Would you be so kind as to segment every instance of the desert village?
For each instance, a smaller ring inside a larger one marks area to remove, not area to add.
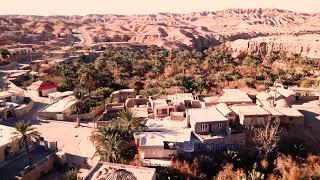
[[[66,164],[80,168],[81,177],[88,179],[95,177],[114,175],[115,171],[120,174],[123,169],[130,172],[136,177],[144,177],[143,179],[155,179],[155,169],[149,167],[158,165],[165,166],[170,165],[172,157],[179,155],[192,156],[192,153],[198,153],[215,150],[236,149],[251,143],[251,139],[246,133],[245,126],[263,126],[269,122],[278,121],[285,131],[280,132],[285,136],[289,134],[299,136],[305,131],[320,132],[319,102],[320,90],[308,88],[285,87],[281,84],[276,84],[265,92],[249,91],[234,89],[223,89],[223,94],[216,96],[207,96],[199,94],[185,93],[178,92],[161,97],[150,97],[146,99],[136,93],[134,89],[124,89],[113,92],[110,96],[118,102],[104,104],[94,112],[79,115],[75,114],[75,105],[77,101],[72,91],[58,92],[56,87],[52,82],[36,81],[24,91],[7,80],[7,87],[0,93],[1,99],[1,119],[0,132],[1,136],[0,157],[0,176],[4,176],[10,168],[10,176],[25,179],[39,177],[52,169],[55,163]],[[141,132],[134,132],[135,143],[138,148],[138,157],[147,168],[100,162],[94,156],[94,146],[87,140],[91,130],[116,121],[119,113],[125,110],[129,110],[137,117],[146,119],[146,128]],[[37,129],[41,130],[43,136],[42,140],[33,145],[31,153],[32,159],[37,162],[27,169],[21,167],[25,163],[21,157],[22,152],[20,144],[11,145],[12,127],[6,126],[22,117],[27,117],[36,124]],[[90,159],[90,168],[84,166],[83,162],[75,159],[70,151],[74,151],[70,144],[66,147],[65,143],[74,143],[72,138],[65,137],[74,135],[76,133],[75,137],[83,136],[78,145],[84,147],[89,152],[81,152],[76,156],[83,155],[80,159]],[[79,118],[87,124],[75,130],[73,122]],[[62,132],[50,132],[45,129],[52,124],[55,128],[66,129]],[[37,103],[45,104],[41,108],[35,107]],[[65,139],[63,143],[58,140]],[[36,115],[36,120],[31,120]]]
[[[110,179],[118,174],[126,172],[137,179],[150,180],[156,180],[156,172],[154,166],[169,166],[173,157],[178,156],[191,156],[195,153],[235,149],[252,144],[251,136],[246,132],[246,127],[261,127],[271,122],[280,122],[281,136],[297,136],[301,138],[309,133],[320,134],[320,89],[289,87],[275,83],[266,90],[261,92],[251,89],[223,89],[221,94],[212,96],[199,94],[185,93],[178,91],[161,96],[144,98],[133,89],[121,89],[113,92],[110,97],[116,101],[109,103],[105,103],[89,113],[82,114],[76,113],[76,105],[78,101],[73,91],[59,92],[55,83],[41,80],[34,82],[24,89],[15,85],[27,74],[36,74],[41,76],[41,73],[33,71],[31,67],[78,63],[82,59],[94,59],[102,55],[101,44],[95,44],[83,34],[76,32],[77,39],[74,35],[60,34],[54,38],[52,34],[43,32],[38,34],[28,34],[23,31],[5,31],[0,37],[4,41],[14,39],[31,39],[43,42],[42,46],[31,44],[19,44],[6,47],[11,54],[7,59],[15,62],[0,67],[3,78],[1,82],[0,103],[0,177],[16,178],[21,180],[36,179],[50,172],[56,164],[61,164],[78,169],[78,175],[85,180],[103,178]],[[144,131],[134,132],[134,138],[138,151],[137,157],[145,167],[102,162],[95,155],[95,145],[88,139],[93,130],[117,120],[119,113],[125,111],[131,111],[136,117],[146,119]],[[31,123],[41,134],[41,139],[29,147],[33,165],[29,167],[25,159],[22,144],[12,142],[13,124],[22,118]],[[88,50],[84,49],[76,50],[64,49],[64,42],[76,40],[78,46],[91,46]],[[315,139],[313,144],[319,148],[320,141]],[[80,127],[75,128],[79,119]],[[50,42],[46,39],[55,39]]]

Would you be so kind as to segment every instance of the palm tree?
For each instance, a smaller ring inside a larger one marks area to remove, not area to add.
[[[6,49],[1,48],[0,51],[0,55],[1,59],[6,59],[10,56],[8,55],[11,55],[9,51]]]
[[[96,87],[97,83],[97,74],[96,70],[92,64],[87,64],[89,65],[82,65],[79,70],[79,81],[82,87],[84,87],[87,91],[88,94],[90,94],[90,90],[91,91]]]
[[[67,180],[77,180],[77,170],[73,169],[72,169],[68,171],[67,171],[65,175],[66,179]]]
[[[144,126],[145,128],[145,120],[142,118],[140,118],[136,117],[135,113],[134,113],[129,110],[124,110],[119,113],[119,119],[118,123],[120,127],[121,128],[127,130],[131,133],[135,132],[136,131],[140,131]]]
[[[124,142],[121,138],[116,129],[110,127],[104,126],[102,126],[93,132],[90,138],[93,143],[95,144],[96,148],[97,149],[96,154],[100,155],[101,159],[104,161],[115,163],[119,163],[122,160],[121,155],[121,147]]]
[[[28,145],[31,144],[40,137],[40,133],[30,126],[29,122],[20,121],[15,124],[15,131],[11,134],[15,135],[12,138],[12,143],[16,144],[19,143],[23,142],[29,166],[31,166],[31,162]]]

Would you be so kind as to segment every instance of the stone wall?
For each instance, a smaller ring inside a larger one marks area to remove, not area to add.
[[[17,179],[22,180],[31,180],[38,179],[43,175],[44,175],[50,171],[54,166],[54,162],[55,163],[57,159],[55,154],[52,154],[33,165],[32,166],[30,170],[22,172],[20,174],[17,178]]]

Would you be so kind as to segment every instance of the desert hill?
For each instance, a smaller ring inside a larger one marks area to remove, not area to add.
[[[277,9],[229,9],[227,10],[212,12],[202,12],[186,14],[163,13],[146,15],[102,15],[68,16],[1,16],[0,21],[0,31],[14,29],[12,30],[21,29],[29,33],[49,32],[53,34],[57,34],[61,33],[70,34],[76,29],[83,27],[95,42],[137,42],[149,45],[156,45],[168,48],[189,48],[204,49],[210,46],[217,45],[229,41],[235,41],[241,39],[241,43],[229,43],[232,49],[251,50],[260,48],[252,48],[252,46],[257,46],[266,39],[270,43],[270,38],[283,45],[298,46],[282,49],[301,49],[301,45],[304,52],[309,49],[310,42],[303,42],[293,45],[289,44],[296,43],[297,38],[306,41],[303,37],[307,35],[307,40],[317,38],[320,31],[320,13],[307,14]],[[320,57],[320,53],[311,52],[313,57]],[[320,52],[317,46],[311,50]]]

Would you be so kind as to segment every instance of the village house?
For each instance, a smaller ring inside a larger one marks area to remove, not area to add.
[[[4,37],[7,38],[16,39],[20,39],[25,35],[24,31],[4,31],[3,34]]]
[[[15,48],[11,49],[8,49],[8,51],[9,51],[11,55],[17,55],[28,54],[33,53],[33,49],[31,48]]]
[[[34,50],[32,47],[19,47],[17,48],[9,48],[8,51],[9,51],[11,55],[9,56],[9,60],[21,62],[32,61],[33,59],[37,59],[41,58],[42,54],[41,52],[35,51]]]
[[[47,59],[52,60],[63,59],[69,57],[68,52],[64,51],[52,51],[48,52],[45,52],[44,58],[45,57]]]
[[[173,112],[177,111],[178,109],[177,105],[174,105],[170,100],[162,99],[154,99],[151,97],[149,97],[149,101],[148,105],[152,110],[154,114],[155,117],[163,118],[164,117],[170,116],[170,113]]]
[[[320,89],[308,88],[292,87],[290,87],[288,88],[296,93],[296,100],[308,101],[319,100],[320,100]]]
[[[22,152],[23,148],[21,145],[17,144],[12,144],[12,140],[10,139],[13,137],[12,133],[16,130],[12,127],[6,126],[0,124],[0,162],[0,166],[1,168],[1,163],[5,162],[4,161],[12,159],[17,154]]]
[[[120,90],[114,91],[110,96],[111,98],[116,99],[117,103],[125,103],[126,99],[130,98],[134,98],[136,95],[136,93],[134,89],[122,89]]]
[[[163,120],[149,119],[146,123],[146,128],[145,132],[136,132],[134,135],[136,143],[138,147],[139,157],[145,165],[170,165],[170,159],[175,156],[180,152],[180,148],[185,141],[191,141],[191,129],[187,127],[186,120],[182,121],[173,121],[168,118],[161,119]]]
[[[120,112],[125,110],[125,107],[123,103],[110,103],[105,105],[105,110],[103,114],[103,119],[106,120],[110,120],[114,118],[117,118],[118,117]]]
[[[137,96],[136,98],[128,98],[125,103],[125,106],[126,108],[134,113],[136,117],[147,118],[152,116],[152,110],[148,108],[148,104],[149,100],[147,99],[142,98],[141,96]]]
[[[219,98],[221,98],[217,95],[213,96],[209,96],[197,94],[195,97],[197,99],[201,102],[202,107],[209,107],[215,105],[219,103]]]
[[[296,100],[296,94],[293,90],[281,88],[272,88],[274,89],[269,92],[270,96],[271,95],[275,101],[283,99],[286,100],[289,104],[293,104]]]
[[[187,110],[187,117],[186,117],[188,124],[189,122],[193,133],[202,143],[209,143],[230,144],[234,144],[245,145],[245,134],[241,132],[234,131],[233,135],[229,124],[229,120],[224,116],[215,108],[207,108],[205,109],[191,109]]]
[[[45,119],[56,120],[65,120],[67,119],[66,115],[71,115],[75,110],[75,106],[78,101],[75,96],[68,96],[64,98],[54,102],[41,110],[38,113],[38,117]]]
[[[55,92],[57,91],[57,87],[53,82],[47,81],[37,81],[31,84],[31,85],[27,87],[28,92],[36,96],[44,97],[53,92]]]
[[[297,109],[286,107],[275,107],[274,109],[284,115],[284,116],[281,117],[280,122],[281,125],[286,127],[287,131],[288,130],[296,129],[296,130],[300,129],[304,129],[304,115],[297,110]]]
[[[156,99],[152,97],[149,97],[149,101],[148,106],[153,112],[155,117],[161,117],[159,118],[167,117],[172,115],[173,118],[179,119],[184,118],[184,113],[187,109],[194,108],[201,108],[205,107],[205,102],[202,102],[197,99],[196,100],[192,93],[178,93],[170,95],[169,95],[165,98],[160,99]],[[179,113],[176,112],[183,112],[183,114]]]
[[[248,104],[253,103],[252,99],[244,92],[238,89],[223,89],[223,95],[219,97],[219,103],[225,103],[229,105],[238,104]]]
[[[94,179],[99,180],[97,179],[116,180],[124,179],[137,180],[156,180],[156,170],[153,168],[149,168],[145,167],[135,166],[120,164],[101,162],[99,162],[90,170],[88,175],[82,179],[86,180],[89,180]]]
[[[200,102],[199,100],[195,99],[195,98],[192,93],[178,93],[171,95],[167,95],[167,100],[170,100],[171,103],[177,106],[177,111],[184,111],[189,108],[200,108],[205,106],[205,104]]]
[[[238,115],[230,109],[230,107],[225,103],[220,103],[215,106],[218,111],[225,117],[228,119],[230,128],[231,128],[231,133],[242,132],[243,128],[244,129],[243,125],[240,124],[240,120]]]
[[[16,119],[14,118],[19,118],[28,113],[33,106],[33,103],[31,99],[27,97],[24,97],[24,96],[23,92],[9,91],[1,91],[0,94],[0,122],[2,121]]]
[[[275,107],[267,106],[262,106],[263,110],[264,109],[270,113],[269,120],[269,121],[273,122],[275,121],[279,121],[281,124],[281,121],[284,117],[285,115],[276,110]]]
[[[257,105],[253,104],[248,104],[244,105],[233,105],[229,108],[239,116],[240,124],[242,124],[244,126],[252,126],[250,125],[259,126],[264,126],[266,122],[268,122],[269,119],[271,114],[267,111],[261,107]]]

